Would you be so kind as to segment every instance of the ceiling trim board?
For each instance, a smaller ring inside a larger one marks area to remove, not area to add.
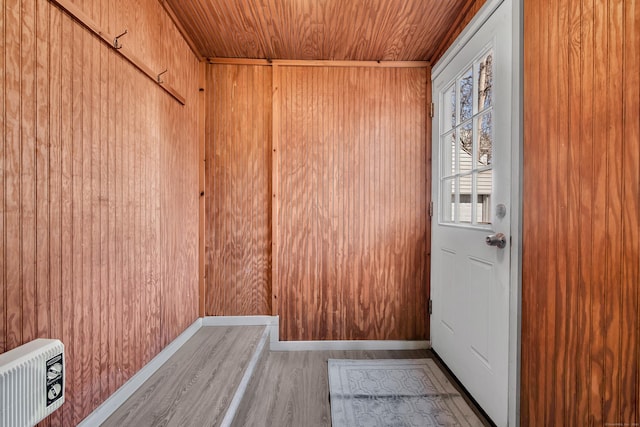
[[[239,65],[252,65],[271,66],[275,65],[282,66],[321,67],[357,67],[380,68],[425,68],[430,66],[429,61],[353,61],[319,60],[277,60],[255,59],[233,58],[208,58],[207,61],[210,64]]]

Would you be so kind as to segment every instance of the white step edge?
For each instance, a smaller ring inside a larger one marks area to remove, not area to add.
[[[269,326],[266,326],[250,361],[245,370],[244,374],[222,421],[219,427],[227,427],[231,426],[251,379],[263,353],[267,348],[267,344],[269,337]]]
[[[127,399],[131,397],[144,382],[148,379],[196,333],[202,327],[202,319],[199,318],[191,325],[126,382],[108,398],[97,408],[82,421],[77,425],[80,427],[93,427],[101,424],[109,418]]]

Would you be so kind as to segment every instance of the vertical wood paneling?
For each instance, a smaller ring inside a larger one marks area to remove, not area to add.
[[[196,167],[198,160],[198,129],[205,124],[199,122],[197,99],[199,78],[199,72],[194,56],[188,51],[190,67],[185,67],[180,75],[188,89],[184,92],[190,94],[192,101],[186,108],[176,108],[175,101],[169,97],[158,97],[161,111],[172,111],[172,116],[159,122],[151,121],[150,125],[161,123],[159,161],[158,170],[161,196],[159,201],[160,223],[160,258],[164,265],[161,269],[161,281],[163,288],[160,303],[163,310],[161,314],[161,326],[164,336],[163,347],[170,342],[192,323],[198,312],[198,217],[198,172]],[[176,293],[176,283],[184,287],[185,291]],[[188,136],[184,132],[186,123],[190,124]],[[182,42],[179,47],[181,53],[186,45]],[[179,142],[189,141],[187,145]]]
[[[113,325],[109,323],[109,294],[111,290],[109,279],[109,248],[108,244],[109,232],[109,204],[108,171],[110,166],[108,152],[110,145],[109,136],[113,132],[108,119],[110,113],[109,108],[111,99],[108,89],[109,61],[112,53],[108,52],[99,56],[99,90],[98,102],[106,100],[104,107],[100,109],[98,128],[99,150],[99,189],[98,204],[100,212],[99,223],[100,227],[99,236],[99,273],[100,283],[98,305],[100,309],[100,315],[98,321],[100,338],[97,359],[97,374],[100,378],[99,385],[99,392],[94,403],[100,403],[102,396],[110,396],[109,385],[109,339]],[[104,15],[108,14],[108,5],[103,2],[98,2],[102,18],[107,19]]]
[[[36,337],[36,308],[33,303],[36,299],[36,276],[35,272],[36,250],[36,174],[35,166],[36,138],[36,56],[35,23],[36,16],[35,5],[35,0],[21,2],[21,53],[20,57],[21,65],[20,106],[21,118],[21,174],[20,178],[21,190],[20,194],[21,246],[20,254],[23,292],[22,290],[22,340],[29,341]]]
[[[20,77],[21,65],[19,57],[20,53],[20,46],[16,43],[5,44],[6,72],[4,83],[5,95],[5,205],[5,250],[6,312],[5,349],[17,347],[22,340],[22,319],[20,314],[22,287],[20,267],[21,241],[20,237],[20,140],[21,136],[20,129],[21,114],[20,109]],[[20,40],[20,1],[5,1],[5,32],[7,40]],[[14,256],[8,256],[10,247]]]
[[[114,82],[107,79],[108,92],[106,96],[107,102],[108,120],[106,124],[107,128],[107,196],[108,203],[107,236],[108,244],[107,267],[108,273],[107,282],[115,285],[108,287],[108,298],[107,303],[112,309],[108,311],[107,319],[108,329],[108,348],[117,348],[118,339],[119,313],[118,304],[120,300],[118,285],[120,281],[119,275],[118,248],[118,209],[118,192],[117,171],[119,154],[116,142],[119,136],[116,124],[117,109],[113,107],[121,104],[117,102],[117,86]],[[116,389],[117,379],[117,370],[107,369],[108,383],[108,393],[112,394]],[[112,52],[107,57],[107,76],[116,74],[116,61]],[[108,366],[118,366],[118,357],[116,352],[108,351]]]
[[[623,53],[624,45],[622,14],[622,5],[624,0],[608,0],[607,7],[603,12],[603,32],[607,33],[603,39],[607,41],[605,65],[602,70],[604,90],[600,92],[606,94],[600,105],[606,110],[602,111],[603,123],[608,126],[603,128],[603,139],[610,142],[603,147],[603,152],[606,156],[606,175],[604,192],[607,196],[603,213],[606,217],[605,227],[606,233],[603,248],[606,252],[605,283],[618,285],[606,286],[604,299],[605,331],[604,376],[608,379],[605,383],[603,416],[605,423],[619,422],[621,403],[629,397],[621,396],[620,379],[622,375],[633,374],[637,360],[629,361],[621,351],[621,344],[623,337],[621,317],[622,311],[621,293],[624,286],[621,280],[624,263],[622,256],[622,247],[624,238],[622,234],[622,195],[623,189],[622,172],[622,155],[624,148],[624,100],[622,87],[624,67]],[[633,340],[637,341],[637,332]]]
[[[207,106],[206,189],[206,252],[207,314],[262,314],[245,311],[257,292],[273,291],[271,311],[268,296],[262,300],[267,313],[279,314],[283,325],[282,339],[421,339],[427,336],[426,320],[427,166],[426,126],[426,81],[429,73],[423,69],[392,69],[227,65],[217,64],[207,67]],[[273,269],[253,271],[258,253],[268,258],[271,242],[253,231],[271,226],[273,234]],[[271,136],[273,122],[273,149],[262,142]],[[255,282],[255,275],[263,277],[267,286]],[[247,272],[254,274],[254,282],[247,282]],[[273,198],[273,218],[267,214]],[[271,290],[270,277],[278,277]]]
[[[116,255],[115,264],[112,268],[116,270],[116,300],[114,306],[116,337],[116,347],[125,349],[124,338],[125,331],[124,322],[125,303],[127,299],[125,292],[125,279],[124,265],[125,261],[124,246],[124,210],[125,204],[123,191],[125,174],[123,148],[124,135],[123,119],[125,115],[122,108],[116,108],[114,112],[115,120],[115,158],[116,164],[114,192],[115,214],[115,229],[114,242],[116,249]],[[115,389],[124,382],[124,351],[115,353],[115,365],[119,368],[115,369]],[[114,101],[114,106],[124,106],[124,84],[116,85]],[[120,61],[114,60],[114,69],[117,75],[123,75],[124,64]]]
[[[560,82],[554,78],[546,82],[543,89],[543,96],[549,100],[548,105],[547,126],[545,132],[547,136],[545,142],[553,156],[557,158],[561,139],[564,135],[559,127],[560,120],[559,116],[562,112],[558,92]],[[564,366],[563,353],[559,352],[556,363],[560,365],[558,369],[554,368],[547,384],[547,391],[544,397],[546,413],[545,424],[552,425],[557,423],[564,412],[563,408],[564,400],[559,392],[561,379],[558,374],[562,372]],[[546,42],[546,51],[559,50],[561,42],[558,25],[559,19],[559,3],[547,0],[549,27]],[[560,211],[558,203],[561,198],[552,197],[551,192],[547,195],[546,206],[550,213],[544,222],[544,230],[546,235],[555,235],[558,231],[556,220],[560,220],[558,215]],[[557,350],[561,350],[557,346],[561,339],[561,333],[565,331],[566,324],[563,318],[558,318],[557,323],[549,322],[545,323],[546,333],[546,341],[552,343]],[[546,270],[543,279],[548,283],[556,280],[563,273],[558,271],[559,245],[556,243],[548,248],[552,262]],[[564,310],[560,297],[565,292],[566,281],[559,282],[557,287],[548,294],[548,309],[552,312]],[[545,169],[554,192],[559,192],[559,173],[562,169],[557,167],[555,162],[546,162]],[[552,67],[561,67],[561,61],[554,63],[546,60],[544,72],[548,74]]]
[[[566,42],[566,50],[564,54],[567,62],[567,72],[575,77],[567,81],[567,89],[566,96],[568,100],[566,106],[569,111],[579,111],[582,103],[580,91],[582,83],[580,55],[582,43],[580,28],[579,0],[573,0],[564,6],[569,8],[563,16],[564,30],[568,35]],[[580,365],[584,360],[577,363],[571,362],[571,355],[577,354],[582,331],[579,318],[572,320],[567,318],[568,327],[567,346],[565,357],[565,367],[568,371],[564,382],[565,389],[578,388],[578,392],[572,396],[565,394],[565,413],[564,422],[569,423],[572,419],[579,420],[580,405],[584,400],[586,394],[580,388]],[[576,144],[567,144],[566,169],[567,214],[564,223],[570,235],[579,235],[580,221],[580,170],[570,166],[580,164],[580,146]],[[561,246],[565,253],[565,261],[567,265],[567,312],[582,313],[580,305],[580,295],[582,290],[579,285],[580,277],[580,262],[574,262],[579,259],[580,240],[575,244]],[[567,124],[568,128],[567,135],[568,140],[579,140],[581,123],[574,117],[570,117]]]
[[[3,217],[0,221],[0,259],[0,351],[4,351],[6,347],[6,343],[7,283],[6,277],[7,265],[5,261],[6,243],[6,228],[5,224],[6,200],[6,192],[5,188],[6,180],[6,156],[7,137],[5,129],[8,125],[6,117],[7,102],[6,101],[6,85],[5,81],[7,64],[6,57],[6,37],[2,37],[0,41],[0,75],[0,79],[3,83],[0,93],[0,104],[2,107],[2,114],[0,114],[0,128],[3,129],[3,138],[0,144],[0,178],[0,207],[3,213]],[[4,1],[0,7],[0,33],[6,36],[6,5]]]
[[[624,41],[623,66],[624,71],[621,83],[623,87],[623,148],[622,153],[623,187],[622,198],[624,202],[622,208],[623,245],[622,252],[622,321],[621,330],[624,337],[628,331],[640,331],[640,292],[637,287],[640,280],[639,244],[640,240],[640,185],[640,154],[638,147],[640,140],[640,78],[638,73],[634,72],[640,65],[640,6],[635,2],[623,2],[622,36]],[[627,398],[621,399],[620,419],[640,423],[640,368],[637,363],[640,356],[640,336],[636,335],[636,339],[623,339],[620,351],[621,365],[627,367],[621,380],[620,393]]]
[[[277,209],[279,205],[278,200],[279,195],[275,194],[275,189],[278,188],[278,179],[280,158],[285,154],[281,152],[279,145],[280,125],[282,121],[280,110],[281,100],[284,95],[284,90],[278,65],[272,66],[272,88],[271,107],[272,117],[271,136],[272,140],[271,159],[271,171],[270,190],[267,195],[271,205],[271,246],[270,250],[271,258],[271,305],[272,315],[281,315],[277,298],[279,291],[278,282],[272,279],[278,276],[278,253],[275,249],[278,243],[279,225],[278,219],[279,215]]]
[[[278,264],[274,298],[281,321],[281,340],[341,339],[423,339],[427,337],[424,300],[418,309],[414,296],[426,294],[426,244],[428,231],[425,220],[427,183],[425,178],[426,146],[426,85],[427,73],[425,69],[392,69],[291,67],[279,66],[280,80],[278,139],[280,153],[277,157],[278,181],[275,191],[278,205],[276,247]]]
[[[640,88],[637,70],[640,65],[638,52],[640,12],[632,0],[564,0],[540,2],[525,1],[525,65],[524,216],[523,233],[522,394],[521,421],[523,425],[633,425],[640,418],[638,353],[640,346],[639,282],[640,177],[639,166]]]
[[[133,161],[131,149],[125,145],[127,141],[133,141],[131,121],[125,118],[123,125],[122,157],[123,165],[122,197],[123,207],[123,282],[128,285],[123,287],[123,364],[122,368],[126,377],[130,376],[133,372],[131,349],[134,342],[133,329],[125,326],[133,323],[131,310],[132,304],[132,289],[133,284],[132,269],[133,222],[132,217],[132,185]],[[122,67],[122,74],[124,78],[123,91],[123,105],[128,113],[132,109],[132,89],[131,70],[127,67]],[[126,117],[124,111],[122,117]]]
[[[49,130],[49,108],[50,78],[48,45],[45,40],[50,32],[48,27],[49,21],[49,3],[37,3],[35,32],[37,40],[36,49],[37,66],[36,71],[36,82],[38,89],[36,96],[37,109],[36,114],[36,194],[37,198],[36,215],[36,287],[36,320],[38,336],[49,335],[49,311],[50,305],[48,280],[49,274],[49,231],[51,227],[49,220],[49,143],[50,139]]]
[[[200,129],[197,78],[201,68],[157,1],[127,5],[112,1],[76,2],[88,15],[107,26],[119,27],[119,10],[123,7],[137,19],[137,50],[158,53],[158,63],[173,57],[172,78],[187,97],[187,106],[180,105],[105,44],[47,0],[13,0],[0,3],[0,63],[0,102],[3,106],[0,151],[0,353],[38,337],[60,338],[67,350],[67,391],[65,406],[42,425],[76,425],[197,318],[197,172],[193,167],[198,161],[197,135]],[[166,43],[156,37],[161,28],[172,40]]]
[[[63,246],[62,221],[63,204],[62,195],[63,170],[62,165],[62,89],[62,49],[61,45],[62,37],[62,16],[60,11],[49,5],[48,10],[49,17],[48,28],[51,35],[49,47],[49,108],[48,112],[49,136],[49,160],[48,164],[49,178],[48,188],[49,200],[49,257],[48,261],[49,271],[49,336],[64,337],[63,320],[63,295],[62,266],[63,262],[62,251]],[[64,408],[51,415],[51,425],[55,426],[62,425]],[[46,280],[42,287],[46,286]]]
[[[605,423],[604,412],[606,379],[605,364],[606,315],[607,253],[605,248],[608,230],[606,213],[608,198],[607,155],[607,146],[613,142],[607,140],[606,132],[608,115],[605,95],[607,75],[608,42],[606,33],[607,1],[593,1],[593,48],[586,57],[593,63],[593,85],[590,89],[594,91],[593,117],[594,121],[593,128],[594,141],[592,158],[589,159],[593,171],[591,193],[586,193],[592,196],[594,206],[599,208],[593,208],[592,236],[593,240],[592,245],[593,261],[600,260],[592,264],[591,271],[592,300],[591,305],[591,389],[597,391],[591,394],[590,413],[593,424]]]
[[[432,95],[431,67],[429,66],[426,79],[426,102],[424,106],[425,110],[424,114],[427,138],[427,143],[424,148],[423,155],[425,162],[419,176],[424,176],[426,181],[430,183],[432,178],[431,174],[433,161],[432,156],[432,139],[428,136],[432,134],[432,122],[428,118],[430,107],[430,102]],[[425,277],[431,278],[431,218],[429,215],[429,209],[427,208],[427,212],[421,212],[421,207],[419,203],[416,208],[420,214],[427,231],[425,245],[428,255],[425,264]],[[424,306],[419,302],[422,300],[428,300],[431,294],[431,284],[429,279],[427,279],[427,287],[422,287],[416,278],[416,289],[422,290],[422,294],[416,292],[417,297],[415,302],[416,306],[416,312],[420,313],[420,309],[425,310]],[[428,207],[432,200],[432,194],[431,185],[427,185],[425,195],[424,203]],[[426,320],[425,327],[425,333],[430,334],[430,316],[425,314]],[[416,316],[416,328],[419,328],[420,322]]]
[[[206,221],[205,225],[206,241],[206,315],[248,315],[271,314],[271,203],[270,199],[271,177],[271,66],[211,65],[207,67],[207,106],[205,160],[206,198],[205,203]]]
[[[78,160],[77,177],[78,197],[73,199],[78,205],[78,214],[77,218],[79,227],[74,229],[74,236],[79,230],[78,244],[74,249],[79,255],[77,288],[78,292],[77,303],[79,307],[78,312],[76,335],[75,336],[80,355],[77,382],[81,400],[90,403],[92,399],[91,392],[93,382],[87,379],[92,377],[92,364],[93,340],[85,341],[85,337],[92,336],[92,315],[94,311],[91,297],[93,290],[91,273],[93,268],[92,249],[92,226],[93,222],[92,213],[92,151],[93,141],[91,132],[93,107],[92,96],[93,88],[92,35],[78,27],[75,32],[80,40],[81,48],[80,53],[77,57],[82,71],[79,75],[80,94],[78,100],[80,119],[75,125],[79,126],[78,137],[76,141],[78,148]],[[78,407],[77,416],[81,416],[82,407]]]
[[[62,334],[56,337],[63,337],[69,357],[65,361],[66,367],[69,372],[75,372],[75,359],[71,358],[71,351],[76,348],[73,344],[73,309],[68,306],[68,301],[74,301],[72,260],[73,246],[72,226],[73,222],[73,131],[72,127],[73,109],[73,79],[71,71],[74,65],[73,60],[73,53],[74,43],[61,44],[62,52],[60,65],[61,69],[61,102],[59,119],[61,123],[61,150],[60,154],[61,166],[61,191],[59,195],[61,200],[61,255],[62,317]],[[67,40],[71,39],[73,24],[70,19],[60,12],[61,38]],[[66,398],[73,402],[75,398],[75,387],[73,383],[73,377],[67,377]],[[71,424],[73,419],[73,407],[62,407],[63,421],[62,425]]]
[[[593,0],[584,0],[572,4],[572,8],[578,15],[578,31],[580,35],[580,65],[579,74],[581,81],[577,91],[572,94],[572,98],[579,98],[581,107],[576,110],[580,119],[580,154],[578,158],[580,180],[578,189],[579,207],[579,226],[580,232],[578,240],[579,279],[577,285],[580,289],[578,296],[578,313],[583,313],[578,316],[579,339],[577,348],[586,350],[578,360],[577,398],[576,419],[583,424],[587,424],[592,419],[591,403],[597,396],[588,392],[588,387],[593,387],[590,346],[592,334],[591,321],[591,302],[594,297],[593,284],[590,268],[593,262],[592,244],[593,226],[593,215],[592,202],[589,197],[580,195],[587,195],[592,193],[593,172],[592,168],[594,143],[594,135],[593,131],[595,94],[587,88],[593,87],[594,75],[593,71],[594,65],[590,58],[591,52],[587,47],[593,40]]]
[[[71,192],[70,197],[72,206],[70,230],[71,238],[71,269],[72,305],[69,309],[72,313],[71,319],[72,325],[71,345],[69,349],[69,359],[74,361],[72,367],[66,371],[73,373],[66,378],[71,386],[67,388],[71,393],[72,401],[84,401],[83,390],[81,379],[86,368],[82,363],[82,354],[83,344],[80,339],[82,334],[81,327],[83,318],[82,307],[82,294],[80,286],[82,282],[82,263],[83,259],[82,236],[82,162],[82,110],[81,106],[83,94],[82,89],[82,77],[83,33],[81,28],[76,25],[71,24],[72,50],[72,68],[70,72],[73,76],[70,89],[71,93],[72,113],[70,126],[71,130]],[[76,420],[82,417],[82,405],[73,405],[69,420]]]

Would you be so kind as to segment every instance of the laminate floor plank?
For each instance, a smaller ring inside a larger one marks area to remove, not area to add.
[[[101,425],[108,426],[215,426],[220,424],[264,330],[264,326],[236,326],[232,327],[203,327],[186,343],[109,418]]]
[[[331,426],[331,418],[327,366],[328,359],[395,359],[432,358],[434,354],[426,350],[417,350],[413,351],[331,351],[269,352],[252,379],[234,420],[233,427],[260,426],[296,427],[301,426],[310,427]],[[469,399],[465,396],[473,411],[488,425],[490,425]],[[445,374],[461,393],[465,395],[446,370]],[[441,363],[436,358],[436,363],[442,367]]]

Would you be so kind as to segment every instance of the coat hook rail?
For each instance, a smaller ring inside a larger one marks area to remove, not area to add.
[[[118,50],[122,48],[122,46],[119,42],[119,39],[124,36],[127,35],[128,31],[129,30],[125,29],[124,32],[114,38],[113,45],[114,49],[118,49]]]
[[[166,71],[159,75],[138,58],[126,47],[122,46],[119,39],[128,33],[127,29],[121,34],[116,37],[112,37],[101,29],[84,11],[70,0],[48,0],[52,3],[56,5],[78,23],[100,38],[106,44],[149,78],[182,105],[186,105],[186,99],[171,86],[162,82],[160,78]]]

